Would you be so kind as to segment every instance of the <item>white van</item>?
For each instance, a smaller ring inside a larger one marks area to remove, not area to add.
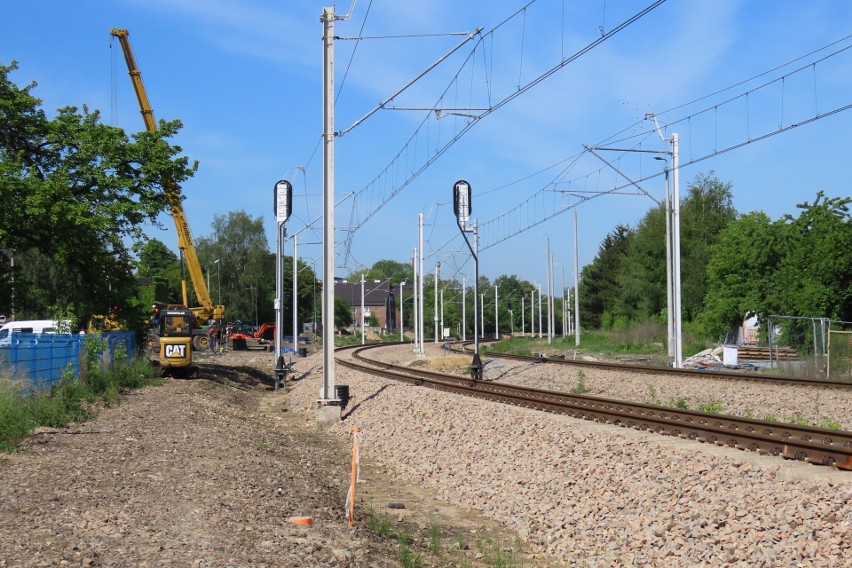
[[[12,333],[56,333],[59,323],[55,320],[23,320],[5,323],[0,329],[0,345],[11,345]]]

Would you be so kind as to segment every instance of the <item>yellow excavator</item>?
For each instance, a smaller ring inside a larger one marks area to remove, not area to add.
[[[197,299],[201,305],[196,307],[190,307],[194,321],[192,343],[196,349],[206,349],[208,345],[208,338],[203,327],[211,319],[222,320],[224,316],[224,305],[214,305],[205,282],[186,216],[183,210],[179,186],[172,182],[166,182],[165,193],[176,228],[178,237],[178,244],[182,258],[189,273]],[[125,29],[112,28],[110,34],[119,40],[138,101],[146,130],[152,132],[158,129],[129,40],[129,32]],[[182,282],[183,307],[189,307],[186,282],[185,278]]]

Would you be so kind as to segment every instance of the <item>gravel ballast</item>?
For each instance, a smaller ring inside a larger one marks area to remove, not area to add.
[[[509,525],[554,560],[573,566],[852,566],[852,485],[849,473],[675,439],[450,395],[366,375],[337,366],[336,384],[348,384],[353,399],[336,431],[346,437],[356,423],[363,432],[362,456],[386,464],[403,476],[435,489],[443,499],[478,510]],[[659,384],[657,396],[721,400],[725,409],[734,404],[726,397],[745,398],[754,416],[806,414],[788,401],[748,383],[742,393],[725,393],[717,386],[702,386],[691,394]],[[323,378],[318,371],[291,383],[289,395],[293,406],[311,413]],[[820,413],[848,419],[849,394],[832,391],[820,396]],[[409,346],[382,348],[382,356],[393,363],[415,360]],[[614,396],[613,388],[588,371],[584,380],[600,396]],[[634,388],[640,398],[652,379],[643,374]],[[428,356],[435,361],[446,354],[431,345]],[[534,373],[545,377],[555,366],[536,366]],[[624,375],[608,379],[625,383]],[[310,358],[298,364],[311,366]]]

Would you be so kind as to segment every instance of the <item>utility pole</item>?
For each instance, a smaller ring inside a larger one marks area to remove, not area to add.
[[[320,399],[324,405],[330,405],[335,397],[334,387],[335,377],[334,344],[334,309],[335,305],[334,274],[335,247],[334,238],[334,49],[334,23],[336,18],[333,7],[324,7],[321,19],[324,25],[323,34],[324,55],[323,82],[324,121],[323,135],[323,269],[322,313],[323,317],[323,388]]]
[[[425,331],[424,292],[423,288],[424,282],[424,271],[423,231],[423,214],[419,213],[419,272],[420,276],[419,287],[420,292],[419,299],[419,322],[420,324],[419,347],[418,355],[425,356]]]
[[[550,244],[550,239],[548,234],[547,239],[546,253],[547,255],[547,287],[548,291],[547,304],[547,310],[548,322],[547,326],[548,338],[548,344],[552,344],[552,308],[553,310],[552,301],[552,282]]]
[[[525,309],[524,302],[525,298],[522,294],[521,299],[522,304],[521,309],[521,313],[522,317],[521,334],[523,337],[525,334],[525,320],[524,322],[525,314]]]
[[[674,318],[673,325],[676,342],[674,365],[676,369],[683,367],[682,325],[681,282],[681,258],[680,235],[680,205],[679,182],[679,140],[678,133],[673,133],[671,138],[672,150],[673,201],[673,213],[672,222],[673,228],[673,249],[672,260],[674,295]]]
[[[413,273],[413,297],[414,319],[413,350],[415,353],[419,353],[419,325],[418,280],[418,265],[417,261],[418,255],[418,248],[414,246],[412,259]]]
[[[481,306],[480,311],[480,318],[481,324],[480,326],[483,331],[483,337],[484,335],[484,293],[480,293],[480,302]]]
[[[438,344],[438,319],[439,321],[438,312],[438,282],[440,275],[440,261],[437,261],[435,268],[434,296],[434,343]]]
[[[541,290],[541,286],[539,283],[538,288],[538,310],[539,332],[539,338],[543,338],[543,324],[542,303]]]
[[[575,300],[574,313],[575,346],[580,346],[580,322],[579,299],[579,277],[578,254],[578,230],[577,211],[574,207],[574,294],[574,302]]]
[[[498,293],[498,289],[496,284],[494,288],[495,294],[495,339],[500,340],[499,327],[499,308]]]
[[[361,278],[361,305],[360,318],[361,340],[361,344],[364,345],[365,343],[365,326],[364,322],[365,318],[365,297],[364,291],[365,277],[362,271]]]
[[[443,340],[445,336],[444,331],[444,290],[443,286],[440,291],[440,320],[441,340]]]
[[[294,233],[293,238],[293,312],[292,316],[293,330],[293,348],[298,354],[298,339],[299,335],[298,328],[298,256],[297,243],[298,237]]]

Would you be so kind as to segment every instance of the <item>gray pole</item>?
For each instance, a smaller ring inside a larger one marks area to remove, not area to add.
[[[364,284],[365,282],[364,273],[362,273],[361,278],[361,303],[360,318],[361,340],[361,344],[364,345],[365,343],[365,332],[364,317],[365,313],[364,296]]]
[[[495,339],[499,340],[500,336],[499,331],[499,306],[498,289],[496,284],[494,288],[495,292]]]
[[[481,302],[480,311],[480,321],[481,323],[480,327],[482,328],[482,332],[484,335],[484,293],[480,294],[480,304]]]
[[[445,289],[441,288],[440,293],[440,328],[441,339],[443,342],[444,336],[444,290]]]
[[[335,397],[334,389],[335,375],[334,346],[334,312],[335,302],[334,279],[335,246],[334,239],[334,62],[334,24],[335,16],[333,7],[324,7],[321,19],[324,24],[323,37],[324,69],[323,93],[324,113],[323,138],[324,142],[323,243],[323,374],[324,381],[321,399],[327,406]]]
[[[539,332],[539,338],[543,337],[543,317],[542,308],[541,287],[539,283],[538,288],[538,310]]]
[[[673,199],[673,252],[672,257],[674,284],[674,324],[676,344],[674,364],[675,368],[682,368],[683,349],[682,342],[682,315],[681,292],[681,259],[680,236],[680,205],[679,182],[679,139],[677,133],[672,133],[672,149]]]
[[[525,309],[524,302],[525,298],[522,294],[521,299],[522,303],[521,310],[522,317],[521,334],[523,337],[525,334]]]
[[[575,346],[580,346],[580,321],[579,298],[579,272],[578,249],[578,230],[577,211],[574,207],[574,294],[574,319],[575,341]]]
[[[292,261],[293,269],[293,312],[292,316],[293,332],[293,348],[298,354],[298,339],[299,335],[298,328],[298,272],[297,239],[297,235],[293,235],[293,257]]]
[[[424,274],[423,270],[424,266],[423,237],[423,214],[419,213],[419,272],[420,276],[419,287],[420,292],[419,301],[419,321],[420,323],[419,348],[418,354],[425,355],[425,323],[424,318],[425,314],[424,309]]]
[[[435,268],[434,295],[434,343],[438,344],[438,284],[440,268],[440,261],[437,261]]]
[[[418,279],[418,268],[417,264],[418,252],[418,248],[414,246],[412,259],[413,273],[413,309],[414,313],[413,320],[414,329],[413,338],[413,350],[415,353],[419,353],[419,310]]]
[[[553,323],[552,314],[553,310],[552,301],[552,268],[551,264],[550,241],[549,235],[548,234],[547,239],[546,254],[547,252],[547,269],[546,273],[547,277],[547,289],[548,293],[547,300],[547,318],[548,316],[547,330],[548,344],[552,344],[552,321]]]
[[[667,352],[669,357],[674,357],[673,309],[672,284],[672,250],[671,227],[671,206],[669,182],[669,171],[667,166],[665,169],[665,203],[666,229],[666,261],[667,311]]]

